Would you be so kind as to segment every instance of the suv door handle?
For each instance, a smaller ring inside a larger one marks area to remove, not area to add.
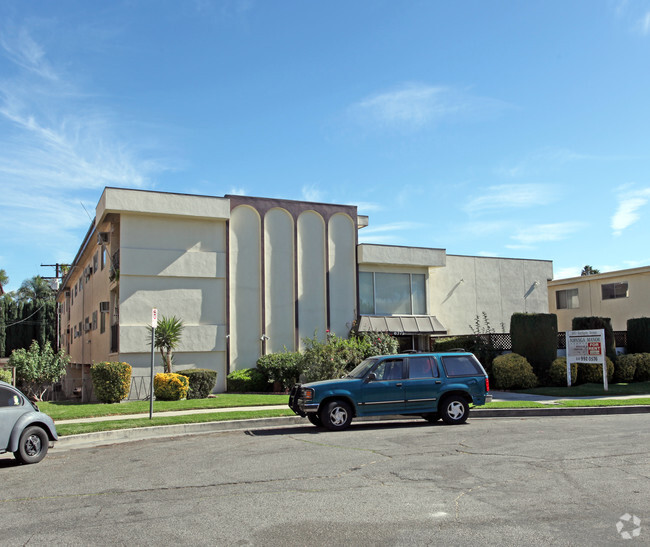
[[[435,383],[437,384],[441,384],[441,381],[440,380],[436,380]]]
[[[397,383],[395,384],[397,387],[401,387],[403,385],[402,382]]]

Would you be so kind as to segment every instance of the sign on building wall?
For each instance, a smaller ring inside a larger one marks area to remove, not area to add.
[[[567,370],[567,385],[571,387],[571,363],[601,363],[603,370],[603,378],[604,390],[608,391],[607,370],[605,355],[605,336],[604,329],[591,330],[567,331],[566,336]]]

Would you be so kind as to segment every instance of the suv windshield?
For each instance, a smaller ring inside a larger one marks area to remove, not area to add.
[[[368,358],[363,361],[348,374],[347,377],[352,378],[361,378],[365,377],[368,372],[374,365],[378,359],[376,358]]]

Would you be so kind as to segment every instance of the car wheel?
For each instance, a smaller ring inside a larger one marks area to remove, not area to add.
[[[467,421],[469,411],[469,406],[465,398],[461,396],[449,396],[442,401],[440,411],[442,419],[446,424],[461,424]]]
[[[435,423],[441,419],[440,414],[436,412],[437,413],[430,413],[422,415],[422,417],[426,420],[431,423]]]
[[[320,427],[324,426],[320,418],[317,414],[313,413],[308,413],[307,416],[308,420],[315,426]]]
[[[14,454],[15,458],[20,462],[26,464],[38,463],[44,458],[47,453],[49,445],[49,439],[47,433],[41,428],[37,426],[30,426],[23,431],[20,437],[18,449]]]
[[[322,425],[331,430],[342,430],[348,427],[352,419],[352,413],[350,405],[344,401],[336,400],[329,403],[325,406],[324,410],[320,415]]]

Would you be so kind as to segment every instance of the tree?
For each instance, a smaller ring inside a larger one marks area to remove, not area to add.
[[[9,359],[9,367],[15,367],[18,383],[28,396],[40,402],[44,394],[50,384],[58,381],[65,373],[66,367],[70,360],[63,350],[55,354],[48,340],[41,349],[37,340],[33,340],[28,350],[22,349],[14,350]]]
[[[182,332],[184,328],[183,321],[173,316],[169,318],[163,316],[158,320],[158,324],[155,330],[154,347],[160,350],[161,356],[163,360],[163,365],[165,372],[170,373],[172,372],[173,351],[177,348],[180,343]],[[150,334],[153,327],[148,327]]]
[[[593,268],[589,265],[585,265],[583,269],[582,268],[581,276],[586,276],[600,274],[600,270]]]
[[[22,302],[26,302],[30,301],[36,303],[40,303],[54,299],[54,293],[49,283],[39,275],[37,275],[23,282],[18,290],[18,300]]]
[[[7,275],[5,270],[4,269],[0,269],[0,296],[4,294],[5,292],[3,287],[7,285],[9,281],[9,277]]]

